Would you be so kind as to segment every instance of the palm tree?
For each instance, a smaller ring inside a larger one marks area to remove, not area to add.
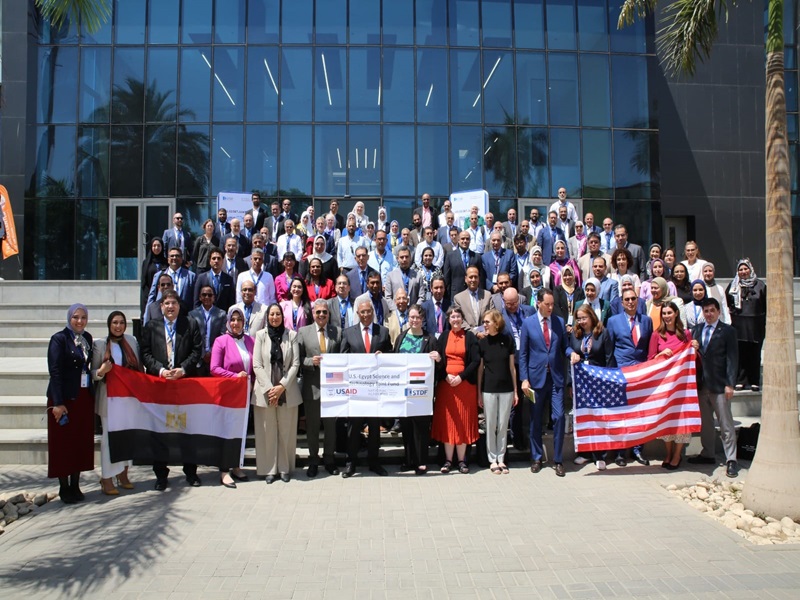
[[[91,33],[96,33],[111,16],[111,7],[108,0],[35,0],[35,4],[43,18],[50,21],[53,26],[58,29],[67,22],[78,23],[79,19],[87,30]]]
[[[800,521],[800,425],[798,418],[795,343],[793,327],[786,325],[793,322],[793,265],[792,222],[784,79],[783,0],[768,0],[766,55],[766,231],[769,242],[767,254],[767,317],[763,372],[762,423],[757,450],[743,492],[743,503],[752,511],[779,518],[787,516]],[[708,0],[676,0],[664,9],[663,26],[658,35],[657,46],[667,70],[673,74],[694,75],[696,63],[709,56],[718,33],[717,18],[728,16],[727,3]],[[658,0],[625,0],[618,22],[620,28],[654,11]]]

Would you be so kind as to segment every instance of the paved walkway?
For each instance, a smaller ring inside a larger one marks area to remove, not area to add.
[[[267,598],[271,599],[398,598],[635,598],[646,597],[796,598],[800,583],[800,546],[755,547],[662,489],[663,483],[697,481],[697,472],[665,472],[657,467],[612,467],[598,474],[592,465],[571,468],[562,480],[549,468],[534,476],[523,463],[516,463],[506,477],[475,469],[470,475],[432,473],[424,477],[398,473],[395,466],[384,479],[363,471],[349,481],[322,473],[312,482],[299,472],[289,484],[252,480],[231,491],[218,485],[216,472],[201,469],[204,487],[188,488],[174,468],[167,493],[152,492],[153,474],[141,466],[131,471],[138,488],[113,499],[100,495],[96,477],[84,476],[87,501],[73,507],[55,501],[10,526],[0,540],[0,598]],[[0,491],[54,490],[44,467],[1,466]]]

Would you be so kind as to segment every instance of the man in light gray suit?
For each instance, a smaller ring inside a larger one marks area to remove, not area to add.
[[[303,327],[298,330],[301,353],[301,360],[303,375],[303,394],[309,455],[307,475],[311,479],[318,474],[319,456],[319,441],[320,423],[324,429],[323,458],[326,471],[332,475],[338,475],[339,471],[334,462],[334,454],[336,442],[336,420],[332,418],[320,418],[320,365],[326,353],[340,353],[341,330],[329,322],[329,311],[328,302],[323,299],[317,299],[313,306],[314,323]]]
[[[384,292],[384,297],[389,300],[393,299],[395,291],[399,289],[405,289],[409,297],[409,301],[412,305],[417,303],[420,295],[421,281],[417,269],[412,266],[411,255],[411,251],[409,247],[405,246],[401,246],[396,249],[398,267],[389,272],[386,278]]]
[[[455,295],[453,299],[453,305],[458,307],[462,310],[464,317],[464,329],[474,329],[482,325],[482,317],[485,312],[492,308],[491,294],[480,287],[480,270],[475,266],[471,266],[466,270],[465,280],[467,285],[467,289]]]

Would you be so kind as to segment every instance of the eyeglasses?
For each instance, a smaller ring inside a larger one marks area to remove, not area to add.
[[[161,288],[167,288],[172,286],[173,284],[170,282],[163,282],[165,283],[160,283],[159,286]]]
[[[622,301],[625,302],[633,302],[637,300],[637,298],[635,297],[630,297],[626,298],[623,298]]]
[[[314,312],[317,315],[327,315],[329,311],[325,310],[318,310]]]
[[[183,220],[183,217],[175,217],[175,220]]]
[[[201,292],[200,297],[212,297],[215,295],[212,293],[202,293]]]

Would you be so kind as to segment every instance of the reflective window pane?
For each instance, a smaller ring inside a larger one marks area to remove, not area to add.
[[[416,5],[416,43],[419,45],[446,45],[447,41],[447,31],[446,27],[447,21],[446,12],[447,4],[441,0],[417,0]]]
[[[383,43],[391,45],[396,44],[404,44],[408,45],[413,43],[414,20],[414,0],[383,0],[382,6],[383,10],[383,24],[382,28],[383,36]]]
[[[181,50],[181,66],[180,105],[181,109],[179,117],[180,121],[193,121],[206,122],[210,120],[210,111],[211,105],[210,101],[212,76],[211,65],[211,49],[207,47],[185,48]]]
[[[381,52],[379,47],[369,48],[351,48],[349,52],[350,69],[349,94],[349,121],[379,121],[382,98],[381,63]]]
[[[577,0],[579,43],[580,49],[586,51],[608,51],[608,22],[605,17],[607,9],[606,6],[606,0]]]
[[[31,183],[30,194],[40,197],[62,197],[75,195],[76,139],[76,126],[49,126],[36,128],[36,156],[33,173],[28,179]]]
[[[516,60],[517,107],[518,124],[547,124],[547,104],[545,60],[543,53],[518,52]]]
[[[655,127],[655,114],[651,115],[647,73],[647,58],[638,56],[613,56],[611,61],[612,73],[613,122],[615,127],[634,128],[646,128]]]
[[[550,53],[548,59],[550,121],[551,125],[578,125],[578,89],[577,62],[575,54],[558,54]]]
[[[583,196],[589,198],[612,198],[612,169],[611,160],[612,154],[610,130],[597,130],[583,129]]]
[[[480,55],[478,50],[450,50],[451,99],[450,116],[452,122],[481,123],[481,86]]]
[[[80,232],[76,239],[74,263],[74,278],[80,280],[104,280],[108,278],[108,246],[105,242],[108,238],[108,225],[109,221],[108,208],[108,201],[104,199],[98,200],[85,200],[81,199],[75,203],[76,231]]]
[[[312,147],[311,132],[311,125],[280,125],[280,160],[279,195],[307,196],[311,194],[312,155],[310,151]]]
[[[78,132],[77,192],[78,196],[89,197],[108,197],[109,158],[109,128],[107,124],[102,126],[87,126],[79,127]]]
[[[148,17],[148,38],[150,44],[178,44],[179,17],[179,0],[149,0]]]
[[[450,38],[449,43],[453,46],[479,46],[479,27],[478,0],[449,0],[450,24]],[[443,44],[445,41],[441,41],[437,44]]]
[[[212,129],[211,154],[212,173],[211,190],[214,195],[221,191],[233,191],[242,190],[243,182],[243,127],[239,125],[215,125]]]
[[[518,48],[523,48],[540,49],[544,48],[544,23],[543,0],[514,0],[514,13],[515,45]]]
[[[380,44],[380,3],[375,0],[350,0],[349,5],[349,40],[351,44]]]
[[[609,87],[609,64],[607,55],[595,54],[580,54],[581,92],[581,109],[582,125],[587,126],[600,126],[609,127],[611,118]]]
[[[314,195],[319,196],[332,196],[341,197],[346,194],[346,181],[350,156],[347,148],[346,125],[317,125],[314,129],[314,155],[315,159],[314,172]],[[355,158],[359,158],[357,153],[350,167],[356,169]]]
[[[145,130],[144,159],[144,195],[148,197],[153,196],[175,196],[176,190],[176,161],[177,127],[173,125],[165,125],[146,125]]]
[[[212,0],[183,0],[183,15],[182,42],[185,44],[208,44],[212,43]]]
[[[508,123],[513,121],[515,115],[513,71],[513,57],[511,53],[499,51],[483,51],[483,91],[484,117],[485,123]]]
[[[614,177],[615,199],[621,199],[658,198],[658,135],[654,132],[628,130],[626,131],[614,131]]]
[[[549,49],[576,49],[575,0],[546,0],[547,30],[547,45]]]
[[[447,195],[449,191],[448,128],[444,126],[417,127],[417,178],[418,194],[425,193]]]
[[[213,87],[213,120],[218,121],[242,121],[244,110],[244,47],[221,48],[217,47],[214,52],[213,72],[214,76]]]
[[[437,49],[417,49],[417,121],[422,122],[447,122],[447,115],[448,93],[446,84],[448,80],[447,75],[447,55],[445,50]]]
[[[558,187],[566,187],[569,197],[578,197],[582,196],[581,187],[581,158],[579,133],[579,129],[561,129],[551,128],[550,133],[550,156],[552,177],[550,195],[556,198]]]
[[[414,118],[414,57],[412,49],[383,48],[383,69],[381,83],[382,91],[383,121],[412,122]]]
[[[282,10],[281,33],[283,43],[303,43],[308,44],[313,42],[312,36],[313,28],[313,0],[283,0],[282,5]]]
[[[247,17],[248,21],[247,30],[247,39],[249,44],[274,44],[278,43],[279,37],[280,15],[280,0],[249,0]]]
[[[345,83],[347,78],[345,61],[346,55],[346,50],[340,47],[316,48],[315,67],[316,71],[315,80],[315,111],[314,116],[316,121],[344,121],[346,117],[347,100]]]
[[[215,10],[215,43],[229,44],[237,44],[244,43],[245,39],[245,0],[225,0],[223,1],[217,0]]]
[[[549,153],[548,130],[544,128],[517,128],[518,184],[518,196],[523,197],[548,197],[550,188],[549,169]]]
[[[76,119],[77,88],[78,82],[78,47],[38,47],[39,80],[40,84],[37,100],[37,122],[44,123],[74,123]]]
[[[487,128],[483,134],[484,189],[491,195],[517,196],[517,151],[516,128],[512,126]]]
[[[789,112],[798,112],[798,78],[796,72],[785,72],[785,87],[786,109]]]
[[[482,188],[482,170],[483,140],[481,127],[462,127],[453,126],[451,130],[451,140],[450,163],[452,177],[451,192]]]
[[[148,91],[146,95],[145,114],[146,121],[175,121],[177,117],[176,113],[178,61],[177,48],[149,48],[147,56],[147,69]]]
[[[246,130],[246,141],[245,190],[258,190],[265,195],[274,195],[277,191],[277,173],[278,163],[277,140],[277,125],[247,125]]]
[[[143,148],[143,125],[111,125],[111,140],[110,145],[111,151],[110,174],[110,195],[116,197],[141,197],[143,178],[142,170]]]
[[[491,47],[502,47],[506,48],[511,47],[512,43],[511,10],[511,0],[482,0],[482,23],[483,45]]]
[[[385,125],[383,129],[383,195],[415,195],[414,126]]]
[[[380,130],[380,125],[351,125],[349,129],[348,174],[348,192],[352,197],[377,196],[381,194],[381,172],[382,164]],[[377,211],[371,211],[372,218],[377,218]]]
[[[111,48],[87,48],[82,49],[79,107],[79,121],[84,122],[109,122],[110,118],[111,84]]]
[[[274,47],[250,46],[248,50],[247,95],[247,121],[278,121],[278,108],[279,94],[277,82],[279,74],[278,65],[278,49]]]
[[[81,25],[80,42],[83,44],[111,44],[113,31],[112,19],[109,19],[102,25],[98,31],[90,33],[83,22]]]
[[[36,29],[38,42],[42,44],[56,44],[60,45],[67,44],[78,44],[77,28],[67,15],[60,27],[53,26],[50,21],[42,18],[40,13],[36,10],[36,15],[33,21]]]
[[[346,27],[347,15],[346,0],[316,0],[316,35],[315,42],[318,44],[342,44],[346,43]]]
[[[115,7],[116,37],[116,44],[144,44],[145,38],[145,10],[146,4],[145,0],[115,0]]]
[[[282,66],[279,83],[281,106],[280,119],[286,121],[311,121],[312,77],[312,52],[310,48],[283,48],[282,53]]]
[[[209,191],[210,159],[210,138],[208,125],[180,125],[178,129],[177,174],[177,195],[198,196],[208,195]]]
[[[123,48],[117,47],[114,51],[114,61],[112,107],[112,122],[119,123],[141,123],[144,119],[144,48]]]
[[[621,3],[610,2],[608,10],[609,18],[609,27],[612,52],[644,53],[648,51],[648,37],[652,40],[653,35],[652,31],[648,31],[653,20],[642,20],[638,19],[631,25],[619,29],[617,25],[620,13]],[[653,45],[651,40],[650,45]]]

